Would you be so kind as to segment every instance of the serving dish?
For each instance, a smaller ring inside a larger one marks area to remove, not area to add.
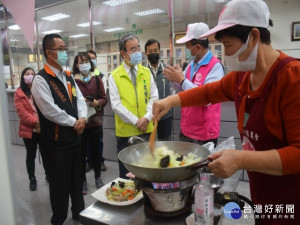
[[[106,196],[106,189],[109,188],[112,182],[116,182],[121,181],[126,182],[130,181],[122,178],[118,178],[105,185],[93,193],[91,195],[96,199],[102,202],[112,205],[121,206],[125,206],[133,204],[137,202],[143,198],[143,194],[141,190],[132,200],[131,200],[119,202],[108,200]]]

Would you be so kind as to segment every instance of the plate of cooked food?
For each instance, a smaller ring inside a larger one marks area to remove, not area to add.
[[[142,199],[143,197],[142,191],[137,190],[133,181],[120,178],[118,178],[107,184],[98,190],[91,194],[93,197],[102,202],[107,203],[112,205],[123,206],[130,205],[135,203]]]

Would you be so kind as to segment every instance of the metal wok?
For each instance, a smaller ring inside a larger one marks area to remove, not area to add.
[[[189,165],[184,166],[180,167],[168,168],[152,168],[134,165],[139,162],[139,160],[143,159],[145,155],[150,153],[149,146],[149,142],[144,142],[146,143],[142,143],[130,146],[120,151],[118,155],[119,160],[123,163],[125,167],[137,177],[144,180],[151,182],[174,182],[184,180],[194,175],[197,171],[197,169],[207,165],[211,161],[205,160]],[[168,141],[159,141],[155,143],[155,147],[167,146],[167,148],[172,150],[180,155],[186,155],[191,152],[195,154],[204,159],[210,154],[209,150],[200,145],[195,144],[186,142]]]

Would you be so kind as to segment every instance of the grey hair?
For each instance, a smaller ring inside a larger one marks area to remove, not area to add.
[[[126,43],[128,40],[137,39],[139,41],[138,37],[133,34],[127,34],[123,36],[119,39],[119,50],[122,51],[120,50],[126,51]]]

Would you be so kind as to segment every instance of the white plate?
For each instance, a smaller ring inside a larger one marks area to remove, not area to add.
[[[98,200],[105,203],[112,204],[110,205],[125,206],[130,205],[135,203],[142,199],[143,197],[142,191],[141,191],[136,195],[134,199],[126,201],[120,202],[112,201],[107,199],[106,194],[106,192],[105,194],[107,188],[110,187],[110,186],[113,181],[112,181],[93,193],[91,195]],[[114,180],[115,182],[120,181],[128,182],[128,180],[120,178],[118,178]]]

